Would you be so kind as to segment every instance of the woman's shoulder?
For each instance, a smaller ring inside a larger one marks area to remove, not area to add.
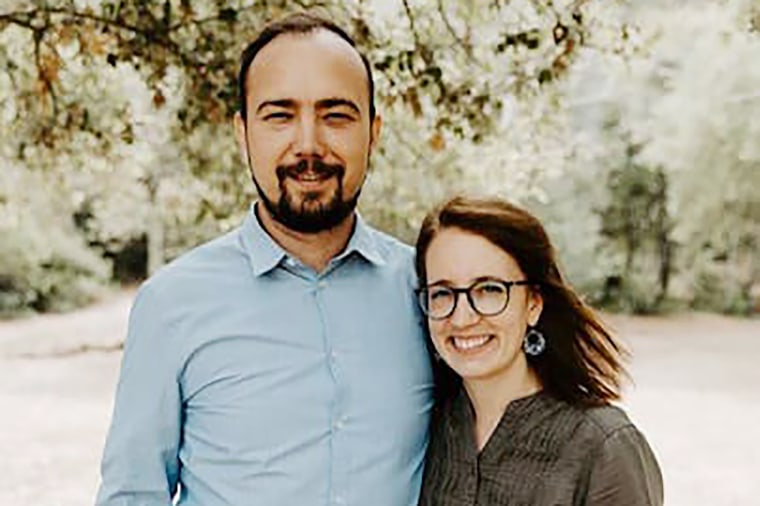
[[[598,406],[584,406],[555,400],[555,409],[551,418],[555,420],[554,424],[559,423],[567,429],[567,449],[578,455],[581,454],[588,455],[600,452],[615,451],[621,447],[647,445],[646,440],[624,409],[618,406],[610,404]]]
[[[583,420],[587,430],[598,435],[601,439],[605,439],[618,431],[625,429],[635,429],[635,426],[625,411],[620,407],[613,405],[598,406],[581,408]]]
[[[591,453],[611,451],[626,447],[636,447],[647,444],[646,439],[623,408],[613,405],[605,405],[590,407],[575,407],[579,421],[573,439],[584,447],[586,451]]]
[[[661,471],[655,455],[646,438],[620,407],[609,405],[604,407],[585,408],[583,429],[587,438],[586,469],[584,483],[590,503],[605,505],[661,505],[663,501],[663,485]]]
[[[589,406],[575,403],[560,399],[552,394],[546,393],[540,397],[540,409],[537,414],[544,425],[555,425],[559,424],[566,427],[571,426],[575,437],[582,436],[603,439],[615,432],[630,427],[635,427],[625,411],[617,406],[610,404],[595,406]]]

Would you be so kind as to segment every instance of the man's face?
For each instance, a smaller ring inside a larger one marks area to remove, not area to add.
[[[250,166],[253,178],[266,211],[276,220],[291,229],[301,232],[314,233],[332,228],[345,220],[353,211],[367,171],[369,155],[380,128],[379,117],[370,123],[368,85],[366,72],[359,56],[351,46],[333,33],[323,30],[305,34],[285,34],[274,39],[257,54],[248,71],[247,92],[247,123],[237,114],[235,125],[239,144]]]

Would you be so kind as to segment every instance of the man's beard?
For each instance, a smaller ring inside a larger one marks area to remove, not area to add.
[[[343,179],[345,171],[343,165],[333,164],[327,164],[319,160],[302,160],[295,164],[278,166],[276,172],[279,182],[280,196],[277,203],[268,198],[254,177],[252,177],[260,199],[272,218],[291,230],[302,233],[312,234],[332,229],[340,224],[351,215],[357,204],[361,188],[357,190],[355,194],[347,200],[343,200]],[[308,192],[304,194],[301,203],[297,202],[292,194],[288,191],[286,182],[288,178],[296,178],[305,172],[311,172],[324,179],[335,177],[338,185],[328,203],[319,203],[320,192]]]

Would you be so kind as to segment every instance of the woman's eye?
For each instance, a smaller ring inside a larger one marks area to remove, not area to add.
[[[493,294],[504,293],[505,289],[503,285],[496,283],[483,283],[475,287],[476,291],[487,294]]]
[[[431,300],[439,300],[443,298],[446,298],[451,296],[451,291],[446,289],[434,289],[429,292],[429,296]]]

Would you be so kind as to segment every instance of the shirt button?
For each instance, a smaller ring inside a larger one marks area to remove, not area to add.
[[[326,288],[327,286],[327,282],[323,280],[322,280],[317,283],[317,288],[321,290]]]
[[[340,430],[344,428],[347,421],[347,417],[344,416],[337,420],[334,425],[335,429]]]
[[[340,505],[345,504],[345,501],[343,497],[341,496],[335,496],[334,501],[335,504]]]

